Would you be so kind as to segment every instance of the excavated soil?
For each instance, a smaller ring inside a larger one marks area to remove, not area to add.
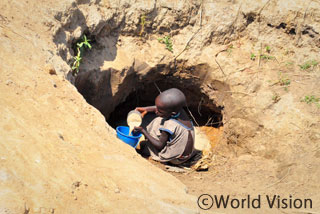
[[[278,1],[274,0],[252,1],[162,1],[65,0],[59,1],[14,1],[3,0],[0,6],[0,213],[257,213],[320,213],[320,117],[320,92],[319,88],[320,70],[320,3],[316,1]],[[158,92],[171,87],[180,88],[186,94],[190,110],[211,144],[211,149],[205,152],[206,157],[203,164],[209,166],[207,171],[186,170],[182,173],[168,172],[164,165],[145,160],[131,148],[116,138],[114,127],[125,118],[127,112],[136,106],[152,104]],[[239,199],[259,196],[263,198],[261,208],[217,208],[215,204],[208,210],[201,210],[196,201],[201,194],[232,196]],[[276,195],[280,198],[312,199],[312,207],[292,208],[268,208],[265,195]],[[77,53],[77,43],[82,42],[85,34],[93,48],[83,50],[78,73],[73,67]],[[167,36],[171,38],[172,50],[158,40]]]

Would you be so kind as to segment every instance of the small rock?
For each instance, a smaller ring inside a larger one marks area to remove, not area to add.
[[[60,139],[64,141],[64,138],[62,134],[58,133]]]
[[[6,85],[10,85],[14,82],[13,81],[9,79],[9,80],[6,81]]]
[[[186,171],[187,170],[177,167],[171,166],[167,166],[165,167],[167,171],[172,172],[181,173],[185,173]]]
[[[52,84],[55,88],[57,87],[56,82],[53,80],[51,80]]]
[[[120,189],[118,188],[117,188],[113,191],[116,193],[120,193]]]
[[[75,189],[80,187],[81,183],[80,181],[77,181],[72,184],[72,189]]]
[[[188,194],[189,191],[187,187],[184,188],[186,194]]]
[[[196,167],[196,171],[208,171],[209,167],[209,165],[207,164],[203,164],[205,165],[202,165],[197,168]]]
[[[48,64],[45,65],[45,69],[49,74],[54,75],[56,75],[57,74],[55,68],[52,66],[54,65]]]
[[[78,197],[74,196],[74,200],[77,200],[77,198]]]

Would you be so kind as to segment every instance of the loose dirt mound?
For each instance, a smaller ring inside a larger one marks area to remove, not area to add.
[[[133,104],[132,96],[136,93],[143,103],[151,102],[157,93],[156,84],[161,90],[175,86],[185,91],[192,111],[200,113],[198,118],[223,125],[223,136],[212,152],[210,170],[206,173],[193,172],[187,176],[175,175],[189,187],[189,192],[198,196],[203,193],[233,195],[239,198],[248,195],[278,194],[282,197],[309,198],[313,200],[312,212],[320,210],[319,179],[320,174],[319,155],[320,142],[319,103],[320,24],[319,1],[293,1],[287,2],[269,1],[158,1],[137,2],[125,1],[50,1],[42,2],[31,0],[27,2],[5,1],[0,3],[1,62],[0,83],[1,135],[0,152],[0,211],[6,213],[96,213],[101,212],[160,213],[188,213],[197,210],[196,197],[186,194],[185,186],[174,177],[153,166],[115,138],[114,130],[104,121],[128,99]],[[73,77],[71,68],[77,54],[77,43],[82,39],[85,34],[91,41],[92,49],[83,52],[78,74]],[[166,36],[171,39],[172,49],[169,41],[165,44],[158,42]],[[271,209],[275,214],[279,209]]]

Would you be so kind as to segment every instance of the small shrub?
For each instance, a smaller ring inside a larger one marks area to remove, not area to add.
[[[280,79],[279,82],[280,80],[280,85],[283,86],[289,86],[291,82],[291,80],[289,79]]]
[[[319,64],[316,60],[312,60],[311,63],[312,66],[314,67],[318,65]]]
[[[288,61],[284,64],[288,67],[289,67],[293,65],[295,63],[292,61]]]
[[[283,54],[285,55],[289,55],[290,51],[287,49],[286,48]]]
[[[145,26],[145,24],[150,23],[149,21],[146,21],[146,17],[147,19],[146,15],[142,15],[140,19],[140,23],[141,29],[139,35],[140,36],[142,36],[145,31],[144,32]]]
[[[170,36],[166,36],[162,38],[158,38],[158,40],[160,43],[164,43],[166,45],[166,49],[170,51],[171,52],[173,52],[173,47],[172,43],[171,38]]]
[[[276,58],[273,56],[268,55],[264,54],[262,54],[261,53],[260,58],[266,60],[272,60]]]
[[[232,52],[233,48],[233,45],[231,45],[227,50],[228,56],[230,56]]]
[[[250,59],[253,61],[255,61],[256,57],[257,56],[253,53],[251,53]]]
[[[77,74],[79,71],[80,64],[81,60],[82,59],[80,55],[81,55],[81,53],[80,48],[77,48],[77,56],[74,57],[74,60],[72,68],[73,72]]]
[[[79,43],[77,43],[77,46],[80,48],[84,47],[83,46],[88,48],[91,49],[92,47],[90,43],[88,42],[91,41],[87,39],[86,35],[83,36],[83,41]]]
[[[319,109],[320,107],[320,102],[319,104],[320,98],[316,98],[314,95],[309,95],[311,96],[305,96],[302,100],[301,98],[301,102],[306,102],[304,103],[310,104],[314,103]]]
[[[320,63],[315,60],[310,60],[306,62],[301,65],[299,65],[300,69],[304,70],[308,70],[308,69],[312,68],[312,70]]]
[[[270,54],[271,50],[270,46],[266,46],[265,49],[268,54],[269,52]]]
[[[303,100],[302,98],[302,102],[306,102],[308,104],[316,102],[319,102],[320,99],[315,97],[316,96],[313,95],[309,96],[305,96]]]
[[[279,101],[280,101],[281,97],[277,94],[274,94],[272,97],[273,102],[276,103]]]
[[[72,67],[73,75],[79,73],[79,69],[82,58],[83,53],[87,47],[88,48],[91,49],[92,47],[90,43],[89,44],[90,40],[88,39],[87,38],[85,34],[82,39],[82,41],[77,43],[77,55],[74,57],[74,61]]]
[[[291,83],[291,81],[288,77],[284,75],[280,72],[279,75],[278,83],[282,86],[284,86],[284,90],[287,92],[288,91],[288,87]]]

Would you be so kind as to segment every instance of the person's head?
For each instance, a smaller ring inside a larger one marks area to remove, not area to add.
[[[172,88],[165,91],[164,91],[156,97],[155,101],[156,109],[156,114],[161,117],[165,118],[169,118],[174,115],[178,113],[179,113],[182,108],[182,107],[186,106],[186,98],[182,91],[176,88]]]

